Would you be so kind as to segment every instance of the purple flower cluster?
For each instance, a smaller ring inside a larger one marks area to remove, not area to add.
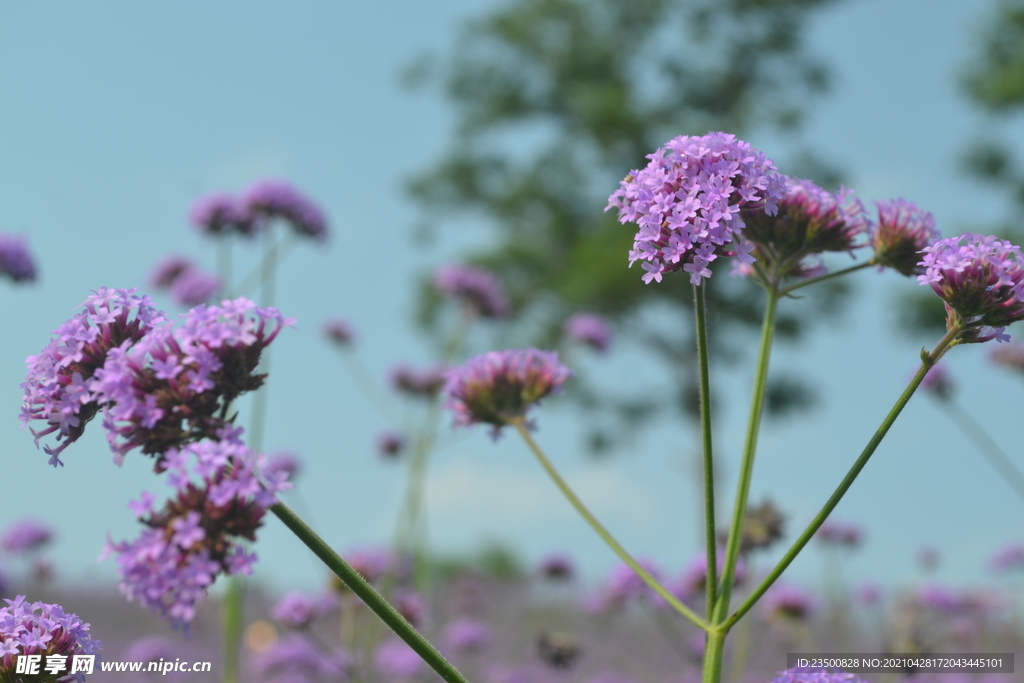
[[[262,350],[273,341],[283,327],[294,324],[294,319],[285,319],[275,308],[260,308],[244,297],[214,306],[198,306],[182,316],[179,326],[168,324],[151,330],[133,346],[112,350],[90,386],[98,401],[105,405],[104,425],[108,432],[108,441],[119,462],[129,450],[139,446],[146,454],[158,454],[158,469],[163,458],[159,455],[173,447],[204,438],[215,438],[226,423],[224,411],[237,396],[260,387],[265,377],[255,373]]]
[[[284,596],[271,610],[271,616],[285,627],[293,629],[301,629],[307,627],[320,613],[320,603],[301,592],[294,591]]]
[[[378,646],[374,657],[377,668],[390,681],[403,681],[415,678],[423,668],[423,661],[417,653],[405,642],[396,638],[391,638],[386,640]]]
[[[480,317],[496,319],[505,318],[509,313],[509,304],[503,288],[493,274],[485,270],[457,264],[450,264],[438,268],[434,276],[434,286],[441,295],[461,300],[467,307]]]
[[[792,584],[777,583],[764,595],[764,606],[769,616],[798,620],[804,619],[810,616],[814,609],[814,602],[808,593]]]
[[[31,518],[25,518],[14,522],[8,526],[0,537],[0,548],[9,553],[26,553],[34,551],[49,543],[53,537],[53,530],[47,523]]]
[[[464,365],[451,371],[448,375],[444,393],[447,397],[446,407],[454,413],[456,426],[467,426],[477,423],[492,424],[495,439],[503,426],[511,421],[524,417],[531,407],[549,394],[558,392],[571,373],[568,369],[559,363],[557,353],[528,348],[489,352],[469,359]]]
[[[8,606],[0,608],[0,680],[7,681],[30,680],[21,674],[15,674],[18,655],[41,655],[39,676],[31,680],[85,683],[85,672],[72,673],[73,657],[77,655],[98,655],[103,643],[92,639],[89,633],[90,625],[82,621],[76,614],[66,613],[60,605],[39,602],[27,603],[23,594],[13,599],[4,599]]]
[[[234,233],[245,236],[251,236],[263,231],[270,220],[281,219],[288,223],[296,233],[321,241],[326,241],[328,233],[327,221],[322,211],[312,200],[286,181],[278,179],[263,179],[253,184],[238,198],[225,193],[212,194],[198,201],[190,212],[191,221],[199,230],[212,235],[224,235]]]
[[[154,497],[147,493],[129,506],[145,528],[136,540],[119,542],[108,540],[103,556],[115,554],[121,576],[120,591],[131,601],[137,601],[178,626],[187,626],[194,616],[196,607],[218,575],[249,575],[256,556],[245,549],[241,540],[253,541],[267,509],[276,502],[276,493],[291,487],[282,471],[269,478],[264,470],[265,457],[256,454],[237,439],[238,432],[223,434],[223,441],[205,441],[169,451],[163,455],[168,484],[175,489],[175,495],[159,510],[153,509]]]
[[[564,333],[567,338],[586,345],[602,353],[608,352],[612,339],[612,331],[606,320],[600,316],[592,314],[580,313],[572,316],[567,320],[564,326]]]
[[[780,672],[777,677],[773,679],[770,683],[867,683],[854,674],[838,671],[832,672],[823,669],[801,668],[795,668]]]
[[[921,387],[941,400],[945,400],[951,398],[955,391],[955,383],[947,367],[942,361],[932,366],[926,374],[921,383]]]
[[[860,544],[863,534],[861,528],[856,525],[839,521],[826,520],[819,528],[815,535],[815,539],[821,543],[827,545],[839,547],[855,547]]]
[[[871,236],[871,244],[875,252],[874,260],[879,266],[890,267],[907,276],[920,275],[922,271],[919,264],[922,251],[930,244],[941,236],[936,227],[933,214],[920,208],[912,202],[901,198],[896,200],[875,202],[878,209],[879,220]]]
[[[1012,543],[1002,548],[991,557],[990,564],[993,572],[1001,574],[1014,570],[1024,570],[1024,544],[1020,543]]]
[[[961,236],[940,240],[923,249],[924,256],[919,265],[925,270],[918,278],[919,284],[928,285],[946,302],[949,327],[956,326],[962,329],[959,338],[962,342],[977,343],[991,340],[1006,341],[1010,338],[1004,331],[1006,326],[1024,318],[1024,260],[1019,247],[995,237],[969,233]]]
[[[545,579],[556,580],[561,581],[570,580],[576,575],[575,567],[571,559],[566,555],[559,553],[554,553],[544,558],[540,564],[537,572]]]
[[[463,653],[479,651],[488,645],[491,639],[490,629],[484,622],[474,619],[462,617],[453,621],[446,627],[443,637],[445,643],[454,652]]]
[[[377,450],[380,455],[387,459],[395,459],[405,450],[407,445],[405,437],[400,433],[390,430],[386,430],[378,435],[377,442]]]
[[[48,426],[39,430],[31,429],[37,444],[42,437],[57,432],[57,447],[44,446],[52,465],[64,464],[58,459],[61,451],[81,436],[87,422],[95,416],[104,401],[97,388],[94,376],[103,367],[111,353],[122,354],[164,319],[164,314],[151,306],[149,297],[134,296],[134,290],[100,288],[82,304],[83,310],[53,332],[56,337],[36,356],[30,356],[26,361],[28,368],[26,379],[22,385],[23,397],[21,416],[23,427],[36,420],[44,420]]]
[[[337,318],[331,319],[324,323],[323,332],[331,342],[341,347],[348,347],[353,343],[355,336],[352,326],[346,321]]]
[[[216,236],[225,235],[233,233],[249,237],[257,233],[258,225],[241,200],[227,193],[217,192],[201,198],[192,207],[189,214],[191,223],[198,229],[207,234]]]
[[[160,289],[169,289],[174,302],[183,306],[195,306],[209,302],[221,289],[221,283],[218,277],[203,270],[185,257],[177,255],[171,255],[161,260],[153,270],[150,280],[153,286]]]
[[[443,364],[439,364],[419,370],[403,365],[395,366],[390,373],[390,383],[397,392],[410,396],[430,399],[437,395],[444,386],[449,368]]]
[[[778,214],[770,215],[760,208],[745,208],[739,213],[744,223],[743,236],[755,245],[753,256],[778,277],[812,277],[824,273],[824,267],[818,263],[808,263],[807,257],[825,252],[849,252],[863,245],[856,243],[859,237],[869,231],[870,227],[863,205],[850,190],[841,188],[835,193],[826,190],[809,180],[788,177],[783,197],[778,201]],[[751,270],[750,265],[737,261],[735,270],[742,274]]]
[[[645,271],[643,282],[660,281],[664,273],[681,270],[689,273],[692,284],[699,284],[712,273],[708,266],[721,255],[733,255],[743,262],[750,263],[752,245],[743,239],[744,220],[740,215],[740,209],[757,209],[773,216],[785,192],[785,181],[765,155],[730,134],[715,132],[702,136],[678,136],[649,156],[650,162],[644,169],[632,171],[610,197],[606,210],[617,207],[620,223],[635,222],[639,227],[629,259],[631,265],[639,260]]]
[[[27,240],[23,237],[0,233],[0,277],[7,277],[16,283],[35,281],[37,276],[36,267],[27,246]]]

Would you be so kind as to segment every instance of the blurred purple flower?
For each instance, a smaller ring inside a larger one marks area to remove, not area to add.
[[[955,392],[955,384],[946,364],[941,361],[934,365],[929,370],[922,381],[921,387],[936,397],[941,400],[947,400],[951,398]]]
[[[921,209],[912,202],[901,198],[889,201],[876,201],[879,217],[878,223],[871,236],[871,243],[875,252],[874,261],[881,267],[891,267],[906,276],[922,275],[923,270],[920,264],[922,251],[942,236],[936,227],[933,214]]]
[[[704,552],[695,555],[681,574],[670,586],[672,592],[676,597],[685,602],[705,592],[707,584],[707,558]],[[733,582],[734,586],[741,586],[746,581],[746,563],[741,555],[737,561]],[[724,567],[725,551],[721,547],[716,554],[717,577],[720,582]]]
[[[298,234],[308,236],[321,242],[327,240],[328,230],[327,221],[321,209],[312,200],[286,181],[278,179],[263,179],[250,186],[244,194],[243,203],[248,214],[258,220],[278,218],[285,220]]]
[[[70,672],[72,657],[76,655],[95,655],[98,661],[102,643],[92,639],[89,633],[90,625],[84,622],[75,614],[65,612],[60,605],[39,602],[27,603],[23,594],[6,600],[7,606],[0,608],[0,681],[17,681],[28,680],[24,675],[16,673],[16,659],[22,655],[41,655],[40,672],[45,672],[48,656],[62,657],[69,672],[60,677],[61,683],[84,683],[86,674]],[[55,680],[42,673],[38,680]]]
[[[31,518],[24,518],[11,523],[4,530],[0,538],[0,548],[9,553],[27,553],[41,548],[52,540],[54,532],[50,525],[42,521]]]
[[[180,650],[175,643],[163,637],[151,636],[134,641],[125,651],[122,656],[124,660],[145,662],[156,661],[162,659],[171,660],[180,655]]]
[[[328,339],[335,344],[342,347],[347,347],[352,345],[355,336],[354,331],[350,324],[346,321],[335,318],[324,323],[323,330]]]
[[[773,679],[770,683],[867,683],[854,674],[838,671],[832,672],[821,669],[801,668],[792,668],[778,673],[777,677]]]
[[[557,353],[528,348],[489,352],[469,359],[464,365],[449,372],[444,392],[447,396],[446,407],[454,413],[456,426],[468,426],[478,423],[493,425],[493,434],[496,439],[501,428],[511,421],[524,417],[531,407],[547,395],[558,392],[571,372],[559,363]]]
[[[832,546],[855,547],[859,545],[862,539],[863,533],[861,528],[855,524],[827,519],[819,528],[814,537],[818,541],[823,544]]]
[[[155,288],[160,289],[165,289],[169,288],[187,271],[195,267],[194,262],[187,257],[175,254],[171,254],[162,258],[153,269],[150,276],[150,285]]]
[[[391,551],[385,548],[363,548],[352,552],[345,557],[346,561],[368,582],[373,583],[395,567],[395,559]]]
[[[449,369],[445,364],[439,364],[419,370],[403,365],[395,366],[390,373],[390,383],[395,390],[412,397],[433,398],[444,387],[446,375]]]
[[[1024,570],[1024,544],[1018,543],[1010,543],[997,551],[990,559],[990,565],[994,573],[1005,573],[1014,570]]]
[[[573,579],[576,572],[573,562],[567,555],[560,553],[553,553],[544,558],[539,565],[538,572],[543,578],[560,581]]]
[[[272,478],[276,477],[277,473],[283,473],[288,480],[294,482],[294,481],[301,469],[301,460],[295,453],[285,450],[274,452],[269,456],[263,470],[265,475]]]
[[[423,661],[413,649],[403,641],[396,638],[390,638],[379,645],[374,656],[375,663],[380,672],[386,676],[389,681],[393,679],[404,680],[416,677],[423,668]]]
[[[917,277],[921,285],[930,285],[935,293],[946,302],[948,327],[955,325],[964,327],[958,338],[966,343],[978,343],[990,340],[1009,341],[1009,336],[1004,331],[1007,325],[1024,318],[1024,260],[1019,247],[995,237],[969,233],[960,236],[936,241],[923,250],[924,256],[920,263],[925,272]]]
[[[650,588],[630,566],[623,562],[614,566],[605,581],[600,594],[605,609],[619,608],[634,600],[647,599],[659,604],[662,598]],[[637,563],[655,579],[660,579],[662,573],[659,567],[651,560],[644,558],[638,558]]]
[[[59,458],[61,452],[84,433],[86,423],[96,415],[104,401],[97,389],[94,375],[101,371],[111,352],[122,355],[156,325],[165,319],[164,314],[151,306],[149,297],[134,296],[135,290],[115,290],[100,288],[82,304],[83,310],[52,332],[57,336],[36,356],[30,356],[26,361],[28,368],[26,379],[22,385],[23,399],[20,419],[23,427],[36,420],[45,420],[48,426],[42,430],[31,429],[37,445],[42,437],[58,431],[57,447],[45,446],[44,451],[51,456],[50,465],[63,465]]]
[[[734,255],[743,262],[754,262],[749,253],[752,247],[742,236],[744,221],[739,214],[741,208],[762,209],[771,216],[777,214],[777,204],[785,193],[785,178],[776,172],[774,164],[762,153],[730,134],[713,132],[703,136],[678,136],[647,157],[652,161],[643,169],[631,171],[611,195],[606,209],[617,208],[620,223],[636,222],[639,227],[629,258],[630,266],[639,260],[646,271],[643,282],[661,281],[663,273],[682,270],[690,274],[691,283],[698,284],[711,275],[709,265],[721,255]]]
[[[271,676],[276,681],[283,683],[301,683],[327,678],[331,680],[345,680],[350,666],[348,655],[338,649],[326,654],[304,638],[293,634],[275,643],[268,649],[258,654],[253,661],[256,672],[264,676]]]
[[[434,284],[437,291],[442,295],[460,300],[480,317],[498,319],[507,317],[509,313],[509,304],[504,291],[497,279],[490,271],[458,264],[448,264],[437,269],[434,276]]]
[[[386,430],[378,435],[377,442],[377,449],[379,454],[386,459],[395,459],[406,449],[406,441],[403,435],[392,430]]]
[[[130,601],[136,601],[171,622],[172,626],[187,626],[195,616],[195,609],[219,574],[248,575],[257,557],[242,546],[240,540],[254,541],[266,511],[276,502],[276,493],[290,487],[282,472],[269,479],[264,473],[265,457],[254,453],[239,441],[227,438],[221,441],[207,441],[168,451],[164,456],[167,481],[175,490],[175,495],[158,512],[152,508],[153,497],[147,494],[130,506],[145,528],[134,541],[114,542],[108,538],[102,557],[115,554],[121,578],[119,590]]]
[[[228,235],[232,233],[251,238],[257,231],[259,227],[253,216],[239,199],[230,194],[219,192],[200,198],[190,209],[190,220],[195,227],[206,234],[214,236]]]
[[[997,346],[991,350],[990,359],[997,364],[1009,368],[1019,371],[1024,370],[1024,344],[1016,343]]]
[[[396,609],[408,622],[414,626],[418,626],[422,624],[425,618],[427,607],[425,602],[419,595],[412,591],[404,589],[400,589],[395,592],[393,603]]]
[[[862,583],[857,589],[855,594],[859,603],[867,607],[873,606],[880,603],[882,595],[882,589],[877,583]]]
[[[814,610],[814,603],[810,595],[804,590],[792,584],[776,583],[764,596],[764,606],[769,615],[775,618],[779,617],[797,620],[807,619]]]
[[[195,306],[207,303],[217,295],[221,288],[221,281],[217,276],[206,272],[195,266],[186,270],[176,278],[170,289],[171,298],[180,306]]]
[[[37,276],[36,267],[27,246],[27,239],[23,237],[0,233],[0,278],[6,276],[16,283],[35,281]]]
[[[934,582],[929,582],[917,588],[916,595],[917,601],[922,605],[943,612],[951,612],[959,610],[964,606],[964,602],[958,594],[950,588]]]
[[[315,600],[298,591],[292,591],[287,594],[275,604],[271,610],[271,616],[277,621],[288,628],[299,629],[306,627],[318,616],[317,608],[318,604]]]
[[[489,644],[491,637],[490,630],[484,622],[468,618],[461,618],[452,622],[445,628],[443,638],[448,647],[457,652],[462,653],[479,651]]]
[[[919,567],[925,571],[932,571],[939,563],[941,558],[938,549],[933,546],[924,546],[918,549],[916,557]]]
[[[605,319],[598,315],[582,313],[578,313],[570,317],[566,322],[564,328],[564,334],[570,339],[589,346],[602,353],[607,352],[610,347],[612,339],[612,331]]]

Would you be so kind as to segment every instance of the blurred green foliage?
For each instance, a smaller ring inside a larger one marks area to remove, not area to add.
[[[656,388],[638,379],[636,390],[599,391],[578,376],[570,393],[587,407],[592,426],[589,442],[596,452],[605,451],[668,407],[692,416],[695,409],[695,345],[691,323],[692,289],[684,274],[671,274],[662,284],[643,285],[639,270],[626,268],[636,226],[621,226],[612,213],[602,213],[608,196],[629,171],[647,164],[646,156],[673,136],[723,130],[756,142],[758,133],[785,141],[790,157],[775,160],[786,174],[813,178],[827,187],[838,184],[837,173],[807,150],[800,139],[800,118],[812,99],[827,90],[828,71],[800,42],[804,25],[828,0],[513,0],[501,8],[467,24],[457,45],[443,60],[423,59],[408,71],[409,83],[438,85],[457,112],[458,124],[447,152],[437,163],[411,180],[408,188],[424,209],[423,238],[454,218],[487,234],[487,244],[464,260],[496,272],[509,292],[517,316],[502,340],[506,346],[530,343],[549,348],[557,346],[563,321],[578,310],[603,315],[617,328],[617,346],[628,343],[656,353],[670,385]],[[750,331],[760,327],[764,295],[753,283],[728,277],[728,263],[719,263],[708,289],[713,362],[732,365],[755,346]],[[777,331],[780,339],[797,340],[811,324],[839,311],[847,290],[841,283],[814,287],[800,304],[783,306]],[[811,405],[811,391],[796,377],[785,377],[770,388],[768,408],[777,414]],[[423,282],[419,321],[441,341],[447,323],[428,279]]]

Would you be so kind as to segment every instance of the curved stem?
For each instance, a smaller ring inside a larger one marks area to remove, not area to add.
[[[956,338],[962,330],[954,326],[942,339],[930,353],[922,350],[922,364],[913,378],[887,415],[847,474],[819,512],[805,530],[776,565],[733,614],[723,624],[724,628],[729,629],[756,603],[785,570],[806,545],[838,504],[859,474],[928,372],[948,349],[957,343]]]
[[[331,549],[329,545],[310,528],[309,528],[290,508],[279,502],[269,509],[308,547],[390,628],[412,648],[442,679],[451,683],[470,683],[461,673],[403,617],[353,568]]]
[[[681,614],[702,629],[708,630],[708,623],[673,595],[636,561],[592,514],[560,475],[527,430],[523,418],[518,418],[509,422],[519,433],[549,476],[574,508],[615,553],[654,591]]]
[[[693,286],[697,351],[698,357],[700,400],[700,414],[703,454],[703,472],[705,513],[706,573],[706,616],[710,621],[717,597],[718,585],[715,535],[716,531],[715,518],[715,496],[710,395],[705,285],[701,284]]]
[[[982,454],[1018,496],[1024,499],[1024,474],[1014,463],[984,429],[968,412],[951,399],[941,400],[943,408],[960,429],[974,444]]]
[[[765,398],[770,353],[774,334],[779,295],[776,289],[768,288],[767,297],[753,391],[741,468],[727,544],[720,589],[711,623],[721,624],[728,613],[731,590],[739,557],[739,552],[746,512],[758,436]]]
[[[869,260],[847,268],[827,273],[824,275],[798,282],[782,289],[781,294],[785,296],[798,289],[814,284],[854,272],[873,265],[876,265],[874,259]]]
[[[244,588],[243,577],[235,576],[229,581],[223,607],[224,627],[224,648],[223,683],[234,683],[238,682],[239,656],[239,646],[241,639],[242,613]]]

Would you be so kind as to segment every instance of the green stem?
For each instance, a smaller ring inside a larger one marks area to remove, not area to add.
[[[711,620],[711,624],[721,624],[728,613],[729,605],[746,514],[748,497],[751,483],[758,436],[763,411],[770,355],[776,322],[779,293],[773,288],[768,288],[759,352],[740,474],[738,482],[732,519],[728,536],[723,572],[719,593]],[[721,673],[721,662],[717,663],[717,671]],[[721,650],[717,650],[717,656],[721,657]]]
[[[706,577],[706,618],[711,621],[718,590],[716,549],[715,500],[709,372],[705,286],[701,284],[693,286],[697,351],[698,355],[700,401],[700,415],[703,451],[703,479],[704,483],[706,560],[707,564]]]
[[[253,268],[237,286],[230,290],[227,298],[236,298],[240,296],[247,296],[262,283],[262,275],[266,262],[262,262]],[[298,243],[300,239],[295,231],[290,231],[275,251],[273,258],[273,267],[279,265]]]
[[[804,287],[851,273],[876,264],[873,258],[867,261],[846,268],[827,273],[824,275],[795,283],[782,289],[781,294],[785,296],[796,290]]]
[[[959,405],[951,399],[941,401],[944,408],[951,418],[1007,483],[1016,492],[1018,496],[1024,499],[1024,474],[1013,462],[977,421]]]
[[[645,583],[677,611],[703,630],[708,630],[708,623],[673,595],[636,561],[592,514],[557,471],[542,450],[529,433],[522,417],[510,421],[533,453],[543,468],[568,501],[602,539],[637,575]]]
[[[238,682],[239,658],[239,645],[241,638],[244,585],[242,577],[235,576],[230,578],[224,601],[223,611],[224,621],[224,650],[223,683],[234,683]]]
[[[442,679],[451,683],[468,683],[467,679],[449,662],[382,596],[353,568],[331,549],[329,545],[310,528],[289,508],[281,503],[271,506],[271,511],[309,548],[390,628],[416,652]]]
[[[954,326],[942,339],[930,353],[922,350],[922,363],[917,372],[839,485],[816,516],[783,557],[733,614],[723,624],[726,631],[748,612],[785,570],[806,545],[838,504],[873,454],[890,428],[928,372],[948,349],[957,343],[956,338],[962,330]]]
[[[726,630],[718,628],[713,628],[708,631],[706,636],[702,678],[702,683],[721,683],[722,667],[725,645]]]

